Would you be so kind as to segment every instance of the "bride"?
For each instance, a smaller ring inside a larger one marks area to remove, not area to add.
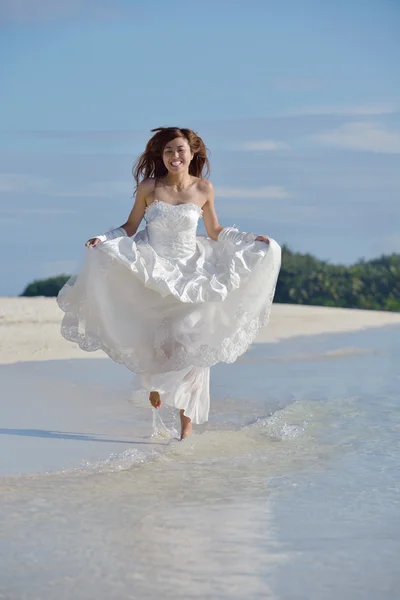
[[[57,300],[65,314],[60,331],[66,339],[76,342],[86,351],[102,350],[115,361],[125,365],[136,374],[133,383],[135,392],[147,391],[152,406],[157,409],[163,402],[180,410],[181,440],[192,433],[192,424],[207,422],[210,404],[209,387],[210,367],[218,362],[234,362],[251,344],[260,328],[268,322],[281,262],[281,249],[277,242],[268,237],[239,231],[236,227],[221,227],[215,210],[213,186],[206,176],[209,171],[207,150],[202,139],[190,129],[164,127],[153,130],[144,152],[135,163],[133,172],[137,186],[135,202],[126,222],[120,227],[89,239],[82,271],[68,281],[60,291]],[[202,216],[208,236],[197,235],[197,223]],[[144,217],[147,227],[137,231]]]

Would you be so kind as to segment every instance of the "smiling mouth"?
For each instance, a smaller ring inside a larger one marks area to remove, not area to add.
[[[182,161],[173,161],[172,163],[171,161],[171,166],[176,167],[182,164]]]

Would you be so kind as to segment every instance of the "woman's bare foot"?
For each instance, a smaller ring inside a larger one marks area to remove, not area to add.
[[[160,408],[162,405],[162,401],[161,401],[159,393],[156,391],[151,391],[150,394],[149,398],[151,405],[155,408]]]
[[[182,440],[186,437],[192,434],[192,423],[190,418],[184,415],[184,410],[182,409],[180,410],[181,430],[181,437],[180,439]]]

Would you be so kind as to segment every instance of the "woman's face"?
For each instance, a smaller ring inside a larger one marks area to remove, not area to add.
[[[178,137],[167,143],[164,148],[162,157],[165,166],[170,173],[178,173],[184,171],[188,172],[190,163],[194,155],[191,151],[188,141],[182,137]]]

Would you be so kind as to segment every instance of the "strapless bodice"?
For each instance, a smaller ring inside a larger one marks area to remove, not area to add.
[[[192,255],[196,249],[196,236],[198,221],[202,214],[202,209],[197,205],[193,203],[187,203],[175,205],[169,204],[163,201],[155,200],[146,209],[145,214],[146,226],[149,243],[159,255],[168,258],[172,258],[175,260],[186,259]]]

